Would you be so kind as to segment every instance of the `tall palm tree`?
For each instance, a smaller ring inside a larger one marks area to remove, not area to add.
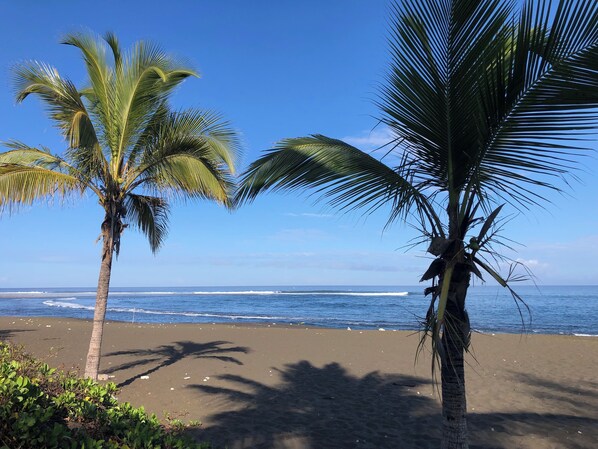
[[[84,375],[97,379],[113,256],[118,256],[122,232],[129,225],[136,227],[147,236],[152,252],[156,252],[166,236],[170,201],[185,198],[213,200],[226,206],[231,206],[232,178],[238,147],[238,137],[228,124],[214,113],[194,109],[177,111],[170,109],[169,98],[181,81],[198,74],[156,46],[140,41],[124,54],[115,35],[109,33],[102,39],[89,34],[73,34],[66,37],[63,43],[77,47],[81,52],[88,76],[88,85],[80,89],[49,65],[34,61],[18,65],[14,72],[17,102],[21,102],[32,93],[39,96],[46,105],[49,115],[66,140],[66,148],[62,155],[53,154],[47,148],[36,148],[14,141],[7,143],[10,150],[0,154],[0,202],[4,205],[28,204],[50,197],[65,197],[90,193],[95,194],[105,213],[101,228],[102,250],[92,333]]]
[[[365,208],[366,213],[382,206],[390,206],[390,221],[407,220],[418,226],[433,261],[421,280],[433,282],[424,292],[432,297],[424,324],[424,340],[428,336],[440,365],[443,424],[443,448],[467,448],[464,354],[470,342],[470,326],[466,308],[466,297],[472,274],[481,278],[484,271],[509,290],[509,276],[500,276],[495,261],[503,205],[521,210],[543,203],[545,192],[559,189],[554,180],[568,175],[585,150],[582,139],[595,131],[598,123],[598,3],[594,0],[560,0],[554,9],[548,0],[530,0],[523,5],[515,0],[404,0],[393,5],[390,38],[391,66],[379,96],[380,120],[394,135],[382,158],[364,152],[344,142],[320,135],[283,140],[247,168],[237,194],[240,203],[250,201],[265,190],[314,188],[316,195],[342,210]],[[386,165],[390,153],[396,164]]]

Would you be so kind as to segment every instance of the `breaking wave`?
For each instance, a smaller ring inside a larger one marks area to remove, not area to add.
[[[196,291],[192,293],[195,295],[266,295],[264,296],[273,295],[282,295],[305,296],[368,296],[372,297],[387,296],[408,296],[410,292],[359,292],[337,291],[294,291],[290,290],[284,291],[253,291]]]
[[[248,320],[265,320],[269,321],[274,320],[289,320],[289,317],[273,316],[247,315],[234,315],[211,313],[187,312],[162,311],[148,310],[141,308],[120,308],[116,307],[112,308],[108,307],[107,310],[108,312],[141,314],[175,316],[196,317],[211,318],[226,319],[233,320],[237,319]],[[93,311],[94,307],[76,303],[49,300],[42,303],[46,306],[64,308],[86,310]]]

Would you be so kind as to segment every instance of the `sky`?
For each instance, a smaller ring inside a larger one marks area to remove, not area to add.
[[[73,1],[47,2],[16,2],[0,0],[0,42],[4,42],[0,55],[0,141],[16,139],[33,146],[44,145],[61,154],[65,145],[46,115],[38,99],[32,98],[17,106],[11,83],[11,68],[20,61],[37,60],[50,63],[79,86],[85,82],[82,62],[76,49],[59,44],[62,36],[73,31],[115,32],[125,48],[140,39],[154,42],[170,53],[187,59],[201,74],[201,78],[186,80],[173,97],[174,108],[197,107],[218,111],[241,133],[244,151],[241,169],[282,138],[319,133],[342,139],[362,149],[370,151],[386,141],[389,133],[376,122],[378,111],[374,103],[389,61],[385,35],[388,27],[388,3],[382,0],[222,1],[109,1],[94,3]],[[176,204],[171,210],[169,234],[162,249],[153,256],[144,237],[132,230],[125,230],[119,259],[113,264],[112,286],[126,286],[407,285],[417,285],[430,260],[421,246],[407,251],[406,246],[416,234],[409,226],[398,223],[384,230],[388,209],[366,216],[356,213],[340,215],[306,193],[270,193],[232,213],[206,201]],[[0,217],[0,288],[73,287],[96,286],[101,246],[96,242],[104,214],[92,195],[76,201],[37,204]],[[527,264],[539,285],[576,284],[598,284],[598,162],[595,156],[586,159],[582,169],[562,194],[548,194],[551,204],[522,213],[509,211],[510,217],[503,234],[514,241],[505,255]]]

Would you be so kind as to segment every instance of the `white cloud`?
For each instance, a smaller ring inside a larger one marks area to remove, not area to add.
[[[598,283],[598,266],[595,262],[595,255],[598,250],[598,235],[587,235],[567,240],[537,241],[517,251],[516,255],[511,256],[517,261],[529,268],[533,274],[536,282],[547,285],[590,284],[594,285]]]
[[[516,262],[521,264],[533,270],[539,268],[545,268],[549,266],[549,264],[542,262],[537,259],[528,259],[518,258],[517,257]]]
[[[393,135],[389,128],[385,127],[379,127],[369,131],[363,131],[360,135],[343,137],[342,140],[350,144],[363,150],[369,150],[377,148],[387,144],[393,140]]]

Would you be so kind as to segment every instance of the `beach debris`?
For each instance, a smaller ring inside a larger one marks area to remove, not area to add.
[[[349,331],[353,330],[349,327],[347,327],[347,330]]]
[[[380,331],[386,331],[386,329],[382,328],[377,329]]]
[[[98,374],[98,380],[105,381],[109,379],[109,376],[106,374]]]
[[[184,380],[190,379],[190,376],[186,376],[185,375]]]
[[[174,391],[174,388],[172,387],[169,389],[172,391]]]
[[[140,379],[147,380],[145,379],[149,379],[149,376],[147,375],[144,375],[140,376]]]
[[[210,378],[211,377],[207,376],[202,380],[205,382],[207,382]]]
[[[47,328],[51,328],[51,325],[46,325]]]

